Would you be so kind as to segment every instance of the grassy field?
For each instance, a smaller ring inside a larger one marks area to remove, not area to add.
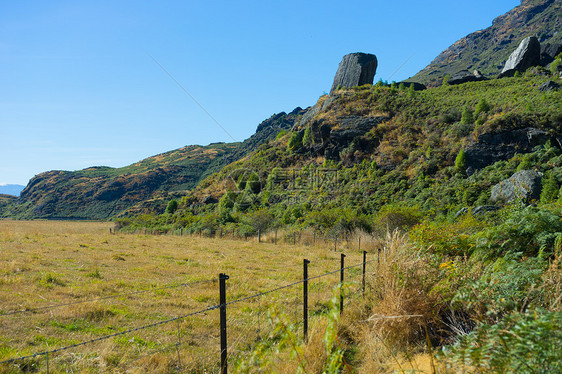
[[[333,244],[310,246],[179,236],[157,236],[110,233],[111,222],[20,221],[0,220],[0,361],[65,347],[202,310],[218,303],[218,273],[227,273],[230,278],[227,282],[227,302],[291,283],[302,279],[302,258],[310,259],[309,277],[337,270],[340,265],[340,252],[333,252]],[[176,321],[63,350],[49,355],[49,372],[217,372],[219,357],[219,310],[212,310]],[[228,307],[229,351],[233,358],[245,357],[259,341],[267,336],[274,327],[268,319],[268,311],[275,310],[290,322],[300,326],[302,311],[302,285],[258,297]],[[311,280],[309,301],[313,318],[312,339],[322,342],[314,335],[315,316],[321,316],[328,309],[333,287],[339,282],[339,273]],[[0,366],[0,372],[45,372],[47,365],[46,354]],[[348,271],[346,276],[352,283],[349,293],[357,293],[361,279],[361,266]],[[342,248],[347,255],[346,265],[362,263],[362,254],[355,248]]]

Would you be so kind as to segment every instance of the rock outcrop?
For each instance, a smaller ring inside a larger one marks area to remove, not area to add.
[[[511,159],[517,153],[527,153],[532,152],[534,147],[538,145],[542,145],[549,141],[553,144],[558,144],[557,139],[552,137],[545,131],[533,128],[527,128],[494,133],[485,133],[478,136],[477,140],[469,145],[465,148],[466,164],[467,168],[466,173],[469,175],[473,174],[475,170],[481,169],[498,161]]]
[[[562,44],[556,43],[545,43],[541,45],[540,62],[541,65],[545,66],[551,63],[558,55],[562,53]]]
[[[500,182],[494,186],[491,191],[491,201],[508,203],[517,201],[521,201],[525,203],[530,203],[539,199],[542,187],[541,183],[542,179],[542,173],[534,170],[523,170],[516,173],[509,178]]]
[[[528,37],[523,39],[516,50],[512,53],[506,62],[504,67],[499,77],[512,75],[516,71],[523,72],[530,67],[540,65],[541,49],[540,43],[536,37]]]
[[[559,89],[560,85],[557,83],[551,80],[548,81],[540,85],[538,88],[539,91],[545,92]]]
[[[462,70],[452,75],[451,76],[448,81],[448,84],[453,85],[462,84],[462,83],[478,81],[486,80],[487,78],[484,77],[479,71],[475,70],[475,72],[471,73],[467,70]]]
[[[398,83],[398,85],[403,84],[406,88],[410,88],[411,85],[415,86],[414,87],[413,89],[416,91],[421,91],[426,89],[427,87],[423,84],[416,82],[404,81],[402,81]]]
[[[352,87],[367,84],[372,84],[377,67],[377,59],[375,55],[363,53],[350,53],[352,54],[345,55],[340,63],[336,74],[333,83],[330,93],[333,93],[339,87]]]

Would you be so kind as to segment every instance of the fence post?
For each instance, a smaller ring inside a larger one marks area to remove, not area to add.
[[[220,315],[220,335],[221,355],[220,374],[227,374],[227,341],[226,318],[226,280],[229,279],[228,275],[221,273],[219,275],[219,281]]]
[[[336,253],[337,249],[337,234],[334,239],[334,250]]]
[[[277,244],[277,228],[275,231],[275,235],[274,244]]]
[[[344,260],[346,256],[344,253],[341,253],[341,263],[340,282],[340,315],[343,311],[343,307],[344,299],[343,292],[344,272]]]
[[[365,294],[366,275],[366,258],[367,252],[365,251],[363,251],[363,262],[362,271],[363,275],[362,280],[362,286],[363,298]]]
[[[316,228],[314,231],[313,242],[314,247],[316,243]]]
[[[303,286],[303,337],[305,344],[308,340],[308,265],[310,261],[304,258],[303,267],[303,277],[304,281]]]
[[[362,250],[361,249],[361,237],[359,237],[358,240],[358,251]]]
[[[49,374],[50,370],[49,372],[49,354],[47,351],[46,356],[46,373]]]
[[[296,245],[296,231],[293,235],[293,245]]]
[[[258,243],[261,243],[261,230],[258,229]]]

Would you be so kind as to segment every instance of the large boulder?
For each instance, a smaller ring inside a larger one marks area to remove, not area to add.
[[[528,37],[523,39],[518,48],[510,55],[499,77],[513,75],[515,71],[523,72],[530,67],[540,65],[541,49],[540,43],[536,37]]]
[[[467,70],[462,70],[452,75],[451,76],[448,81],[448,84],[453,85],[462,84],[462,83],[478,81],[486,80],[486,79],[480,72],[476,71],[473,73],[471,73]]]
[[[367,84],[372,84],[377,67],[377,59],[375,55],[363,53],[350,53],[352,54],[345,55],[340,63],[336,74],[333,83],[330,93],[332,93],[339,87],[352,87]]]
[[[520,201],[527,203],[539,200],[542,186],[542,173],[534,170],[523,170],[493,186],[491,192],[491,201],[496,202],[503,202],[507,203],[511,202]]]

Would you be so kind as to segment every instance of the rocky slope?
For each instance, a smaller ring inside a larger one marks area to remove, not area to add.
[[[151,157],[122,168],[94,167],[72,172],[68,171],[51,171],[39,174],[30,180],[18,199],[4,199],[0,207],[0,217],[36,218],[105,219],[121,214],[130,209],[139,213],[153,212],[158,213],[163,211],[169,199],[195,187],[204,178],[253,151],[261,144],[273,138],[282,130],[289,130],[305,111],[299,108],[288,114],[283,112],[274,115],[260,124],[255,134],[242,143],[218,143],[205,146],[192,145]]]
[[[478,70],[487,76],[498,76],[510,54],[516,49],[523,38],[530,36],[536,36],[542,45],[562,43],[562,0],[523,0],[521,4],[509,12],[494,19],[492,25],[486,29],[474,32],[456,42],[436,57],[429,65],[414,76],[410,80],[434,86],[441,83],[445,75],[455,73],[461,70]]]

